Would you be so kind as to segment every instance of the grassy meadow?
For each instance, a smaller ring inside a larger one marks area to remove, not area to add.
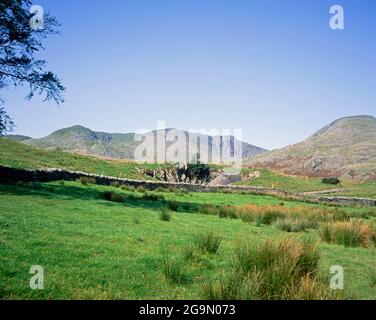
[[[135,190],[127,188],[84,185],[78,182],[55,182],[51,183],[18,184],[9,186],[0,185],[0,294],[2,299],[201,299],[243,297],[217,288],[215,284],[232,275],[240,242],[256,245],[272,240],[278,242],[290,239],[315,242],[319,258],[317,267],[326,291],[329,284],[329,269],[331,265],[341,265],[345,270],[345,286],[340,298],[376,299],[375,272],[375,245],[364,246],[355,244],[351,246],[323,241],[319,227],[297,232],[287,232],[278,228],[276,224],[268,224],[209,212],[207,206],[215,207],[219,210],[225,206],[239,212],[251,204],[260,212],[268,206],[273,208],[282,207],[284,212],[304,210],[327,210],[322,206],[284,201],[271,197],[239,194],[214,194],[159,191],[151,193],[141,189]],[[349,208],[328,208],[328,210],[344,210],[352,221],[364,221],[374,224],[375,212],[368,208],[361,209]],[[30,290],[29,285],[31,264],[44,266],[45,277],[44,290]],[[168,211],[170,219],[162,219],[162,211]],[[334,298],[320,293],[316,298]],[[107,195],[118,195],[108,199]]]
[[[376,299],[376,212],[374,208],[337,207],[283,200],[270,196],[248,194],[243,192],[208,193],[169,189],[162,189],[151,192],[144,189],[114,184],[110,186],[99,186],[89,179],[81,179],[76,182],[59,181],[47,183],[16,183],[12,185],[0,185],[0,299],[352,299]],[[138,169],[154,169],[158,165],[108,160],[54,150],[44,150],[0,138],[0,165],[18,168],[60,168],[135,179],[146,179]],[[334,188],[346,195],[375,196],[376,184],[372,182],[342,182],[341,187],[322,184],[320,180],[288,176],[261,169],[261,177],[244,181],[239,184],[272,187],[297,192],[311,192]],[[333,264],[343,266],[345,273],[344,290],[329,290],[330,268]],[[32,275],[28,272],[33,265],[44,266],[44,290],[32,290],[28,284]]]
[[[339,186],[324,184],[322,183],[320,178],[314,178],[302,177],[287,175],[269,170],[265,169],[257,169],[261,173],[260,177],[246,180],[236,183],[236,185],[251,186],[259,186],[271,188],[275,188],[298,193],[309,192],[332,190],[334,191],[327,195],[334,196],[348,196],[357,197],[376,198],[376,181],[361,181],[343,180]],[[249,172],[253,170],[246,168],[242,171]]]

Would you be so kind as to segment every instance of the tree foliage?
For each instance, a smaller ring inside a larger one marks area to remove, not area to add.
[[[33,16],[30,12],[31,0],[1,0],[0,5],[0,90],[12,86],[29,86],[29,92],[25,99],[31,99],[36,93],[45,96],[44,100],[52,100],[59,104],[64,101],[62,95],[65,89],[60,80],[53,72],[46,69],[46,61],[35,57],[38,52],[44,50],[43,41],[48,35],[57,33],[57,28],[59,25],[56,19],[48,13],[44,15],[44,24],[42,30],[37,30],[31,27],[30,22]],[[0,123],[0,135],[12,128],[13,123],[1,105],[0,106],[1,110]],[[2,99],[0,103],[4,103]]]

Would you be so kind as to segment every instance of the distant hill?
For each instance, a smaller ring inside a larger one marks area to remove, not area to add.
[[[15,141],[20,142],[22,142],[26,140],[32,139],[32,138],[27,136],[21,135],[6,135],[5,138]]]
[[[49,149],[60,149],[65,151],[74,152],[90,155],[109,158],[120,159],[126,159],[133,160],[135,148],[141,143],[134,140],[136,133],[116,133],[96,132],[82,126],[77,125],[72,127],[58,130],[43,138],[37,139],[30,139],[24,140],[21,142],[37,147]],[[249,158],[267,151],[265,149],[242,142],[242,150],[243,158]],[[181,133],[193,138],[192,141],[197,141],[198,134],[192,134],[184,131],[176,130]],[[213,143],[213,137],[206,136],[209,142],[209,150],[211,150]],[[223,150],[222,144],[220,149]]]
[[[255,157],[246,162],[251,165],[269,168],[291,174],[322,177],[325,176],[335,176],[348,179],[376,179],[376,118],[369,116],[353,116],[339,119],[326,126],[302,142],[280,149],[271,151]]]

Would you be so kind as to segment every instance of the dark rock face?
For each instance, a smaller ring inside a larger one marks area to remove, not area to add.
[[[156,169],[155,170],[145,169],[140,170],[140,173],[148,177],[153,178],[159,181],[172,182],[178,182],[200,184],[207,184],[218,176],[222,172],[217,170],[210,170],[208,166],[197,164],[199,165],[187,164],[181,164],[179,165],[175,165],[163,166]]]

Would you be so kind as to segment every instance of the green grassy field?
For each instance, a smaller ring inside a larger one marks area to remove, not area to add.
[[[370,279],[375,273],[375,248],[347,247],[321,242],[317,228],[299,233],[289,233],[278,230],[274,226],[243,222],[239,219],[220,218],[214,215],[207,215],[196,212],[186,212],[182,209],[172,213],[172,221],[163,221],[159,218],[161,201],[126,200],[123,204],[102,200],[101,195],[105,190],[127,195],[143,196],[140,192],[123,191],[119,188],[90,185],[84,186],[74,182],[40,184],[0,185],[0,295],[2,299],[194,299],[205,298],[204,289],[205,285],[230,271],[234,250],[240,239],[256,244],[269,239],[308,238],[316,242],[321,256],[320,271],[328,277],[330,265],[342,265],[345,270],[345,295],[361,299],[376,299],[376,288]],[[254,203],[259,205],[280,204],[281,200],[272,197],[251,195],[161,192],[166,199],[193,204],[237,205]],[[222,236],[223,240],[217,254],[200,253],[196,260],[184,260],[184,249],[195,235],[210,231]],[[174,283],[164,277],[163,262],[165,258],[182,261],[182,282]],[[29,270],[32,265],[40,265],[44,267],[45,281],[43,290],[33,290],[29,288]],[[315,205],[284,201],[284,207],[319,207]],[[346,209],[354,214],[370,209]]]
[[[268,170],[264,169],[260,169],[261,177],[247,180],[236,183],[236,185],[253,186],[259,186],[271,188],[273,187],[279,189],[295,192],[310,192],[336,189],[337,190],[329,195],[338,195],[360,197],[376,198],[376,181],[351,181],[347,180],[341,181],[341,185],[336,186],[325,184],[323,184],[319,178],[311,178],[292,176],[286,175]],[[246,172],[252,171],[248,168],[243,170]]]

